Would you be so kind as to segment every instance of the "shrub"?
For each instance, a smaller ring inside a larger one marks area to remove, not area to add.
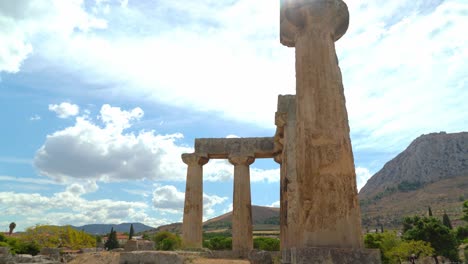
[[[205,240],[203,244],[205,244],[203,246],[212,250],[228,250],[232,249],[232,239],[231,237],[219,236],[215,236],[208,240]]]
[[[181,239],[178,235],[165,231],[164,232],[160,232],[156,234],[153,238],[153,240],[155,243],[155,248],[158,250],[163,250],[167,251],[170,250],[174,250],[180,248],[182,243],[181,244]]]
[[[280,249],[280,240],[276,238],[264,237],[257,237],[253,239],[254,248],[256,249],[270,251],[279,251]]]

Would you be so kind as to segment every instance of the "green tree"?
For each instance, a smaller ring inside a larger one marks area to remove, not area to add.
[[[117,236],[116,231],[113,230],[113,226],[111,229],[111,231],[108,236],[108,238],[104,245],[104,247],[108,250],[110,250],[121,247],[120,246],[119,243],[117,239]]]
[[[270,251],[279,251],[280,249],[280,240],[276,238],[262,237],[257,237],[253,239],[253,244],[255,249]]]
[[[387,253],[387,257],[388,256],[392,263],[401,263],[404,261],[419,259],[421,257],[430,256],[434,256],[434,249],[430,245],[430,243],[423,241],[415,241],[411,240],[409,241],[404,241],[395,247],[391,248]]]
[[[153,238],[153,240],[155,243],[155,248],[158,250],[166,250],[164,251],[178,249],[180,248],[182,243],[181,239],[178,235],[165,231],[164,232],[160,232],[156,234]]]
[[[16,223],[15,222],[11,222],[9,226],[9,235],[11,235],[16,227]]]
[[[396,232],[386,231],[383,233],[369,233],[365,235],[364,240],[365,247],[370,248],[380,249],[381,253],[381,257],[382,263],[386,264],[391,263],[391,257],[389,253],[393,248],[397,246],[401,243],[401,239],[397,236]]]
[[[134,231],[133,224],[131,224],[129,234],[129,240],[131,240],[132,239],[134,235]]]
[[[27,228],[24,234],[20,238],[26,242],[35,242],[42,247],[50,247],[54,248],[61,247],[66,247],[74,249],[87,248],[95,247],[96,243],[95,238],[91,235],[88,234],[83,231],[78,231],[74,229],[69,226],[62,227],[58,226],[38,225],[34,227]]]
[[[450,219],[446,212],[444,210],[443,219],[443,224],[451,230],[453,229]]]
[[[464,202],[463,205],[463,216],[462,218],[463,220],[468,222],[468,200]]]
[[[421,217],[416,216],[412,217],[405,217],[403,221],[403,239],[408,240],[420,240],[429,242],[435,251],[434,260],[438,263],[436,256],[438,255],[446,257],[453,261],[458,261],[458,255],[457,248],[458,244],[456,238],[449,228],[444,225],[440,220],[432,217]]]
[[[231,250],[232,248],[232,239],[231,237],[219,236],[214,236],[207,240],[204,240],[203,246],[212,250]]]

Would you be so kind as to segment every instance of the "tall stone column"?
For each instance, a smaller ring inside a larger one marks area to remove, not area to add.
[[[208,158],[199,155],[195,153],[190,154],[182,154],[182,161],[188,165],[185,196],[185,200],[182,231],[183,246],[186,248],[202,248],[203,202],[203,170],[202,166],[208,162]]]
[[[250,169],[249,167],[255,160],[253,156],[229,156],[229,162],[234,165],[234,180],[233,203],[232,235],[232,247],[233,251],[238,253],[241,257],[247,257],[249,251],[253,249],[252,215],[251,202],[250,173]]]
[[[298,227],[300,231],[297,238],[288,246],[300,248],[310,247],[351,248],[362,248],[362,240],[355,170],[341,73],[339,67],[334,43],[347,31],[349,16],[346,4],[340,0],[283,0],[281,12],[281,42],[285,45],[295,47],[296,55],[296,147],[297,191],[299,207]]]

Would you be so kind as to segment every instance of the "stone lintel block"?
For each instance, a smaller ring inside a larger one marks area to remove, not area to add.
[[[283,258],[282,263],[299,264],[320,264],[324,263],[333,264],[381,264],[380,251],[377,249],[372,249],[342,248],[309,247],[307,248],[293,248],[285,252],[288,254],[283,254]]]
[[[201,138],[195,139],[195,153],[205,153],[209,159],[226,159],[233,155],[238,156],[250,156],[256,158],[273,158],[275,154],[274,141],[274,137],[260,137],[256,138]]]
[[[314,28],[324,30],[333,35],[333,40],[336,41],[342,37],[347,31],[349,24],[349,14],[347,6],[342,0],[281,0],[280,15],[280,42],[284,45],[290,47],[295,47],[296,34],[306,28]]]

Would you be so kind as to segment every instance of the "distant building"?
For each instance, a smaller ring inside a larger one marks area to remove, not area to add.
[[[121,232],[117,232],[116,235],[119,245],[122,246],[126,244],[128,240],[129,237],[130,236]],[[102,243],[106,243],[108,239],[108,237],[107,236],[102,238]]]

